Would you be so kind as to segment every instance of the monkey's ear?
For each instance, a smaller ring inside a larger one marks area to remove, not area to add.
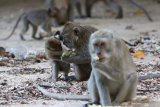
[[[73,30],[75,35],[78,36],[80,35],[80,29],[78,27],[74,27]]]

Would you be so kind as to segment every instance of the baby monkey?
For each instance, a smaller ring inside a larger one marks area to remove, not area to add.
[[[92,70],[90,78],[88,82],[88,87],[91,98],[92,103],[100,104],[103,106],[118,105],[123,102],[126,101],[130,100],[134,98],[136,94],[136,90],[138,79],[134,63],[129,52],[129,50],[124,42],[124,41],[117,37],[116,36],[112,31],[106,30],[98,30],[91,35],[89,42],[89,51],[91,56],[91,60]],[[87,103],[85,106],[87,107]]]
[[[70,64],[65,62],[62,62],[61,60],[61,56],[63,52],[62,45],[61,47],[61,42],[57,39],[53,37],[50,37],[45,43],[45,51],[47,56],[50,61],[50,63],[52,67],[51,69],[52,69],[51,79],[54,81],[57,81],[58,74],[61,70],[64,74],[65,80],[69,79],[68,78],[68,74],[70,70]]]

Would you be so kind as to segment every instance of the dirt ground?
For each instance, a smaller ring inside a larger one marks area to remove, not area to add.
[[[33,59],[21,61],[10,58],[7,62],[6,66],[0,66],[0,105],[20,107],[22,103],[24,107],[32,105],[39,107],[47,106],[58,107],[71,107],[71,105],[74,107],[83,107],[81,106],[87,102],[85,101],[58,101],[54,99],[48,98],[42,95],[36,88],[37,84],[50,84],[53,88],[48,90],[59,93],[80,94],[88,95],[86,87],[86,82],[77,82],[73,81],[69,82],[59,81],[54,83],[49,80],[48,79],[50,75],[50,66],[45,58],[41,58],[41,60]],[[144,58],[136,58],[133,56],[135,62],[137,66],[137,72],[141,75],[149,73],[155,73],[160,72],[160,54],[159,56],[160,48],[160,4],[159,4],[153,0],[137,0],[146,7],[154,21],[154,22],[148,21],[145,15],[141,13],[138,9],[132,6],[125,2],[125,0],[121,0],[120,4],[123,5],[124,11],[124,18],[118,20],[114,19],[110,12],[105,11],[108,9],[102,3],[98,3],[94,6],[93,13],[93,18],[83,19],[76,19],[75,21],[83,24],[95,26],[96,28],[103,29],[111,29],[118,33],[120,37],[132,43],[136,42],[135,41],[143,39],[143,43],[139,44],[138,46],[134,47],[135,51],[140,50],[145,51]],[[14,4],[10,3],[6,4],[0,4],[0,38],[3,38],[9,35],[16,21],[21,13],[34,9],[40,8],[44,8],[43,2],[35,2],[28,0],[29,1],[18,2]],[[19,33],[22,25],[19,25],[15,33],[10,39],[6,41],[0,40],[0,47],[4,47],[8,51],[19,46],[23,48],[28,51],[39,51],[44,52],[44,44],[45,40],[40,41],[36,41],[31,38],[31,30],[25,35],[26,41],[21,41],[19,37]],[[138,85],[138,89],[137,96],[146,96],[150,99],[151,103],[145,101],[141,104],[135,106],[142,106],[159,107],[160,103],[160,78],[153,79],[141,80]],[[5,60],[0,57],[0,61]],[[146,38],[149,38],[150,41],[147,41]]]

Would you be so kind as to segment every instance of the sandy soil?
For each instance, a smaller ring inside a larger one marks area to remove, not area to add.
[[[48,104],[50,104],[46,106],[61,107],[71,107],[70,105],[74,106],[79,107],[86,103],[85,101],[59,101],[52,99],[47,98],[41,95],[35,88],[38,83],[42,83],[38,80],[45,80],[45,82],[49,82],[47,80],[49,77],[50,70],[50,66],[45,59],[39,63],[27,62],[21,62],[13,66],[7,67],[0,67],[0,87],[1,89],[0,94],[6,94],[7,98],[3,96],[5,95],[0,95],[0,106],[1,104],[10,105],[14,105],[18,107],[19,104],[31,104],[35,106],[42,107]],[[110,13],[105,12],[105,6],[101,3],[96,4],[93,10],[93,16],[96,18],[84,19],[76,19],[75,22],[81,23],[94,26],[100,29],[111,29],[117,32],[119,36],[128,41],[132,39],[138,39],[143,36],[155,37],[159,43],[160,37],[160,4],[158,4],[152,0],[141,0],[140,3],[144,5],[147,9],[154,20],[154,22],[149,22],[144,14],[133,14],[139,10],[129,5],[125,1],[119,2],[123,5],[125,14],[124,13],[124,18],[119,20],[115,20]],[[19,2],[16,4],[1,5],[0,10],[0,38],[3,38],[9,35],[16,21],[20,14],[26,11],[38,8],[44,8],[42,3],[26,1],[25,3]],[[18,35],[22,26],[20,24],[13,36],[9,40],[5,41],[0,40],[0,45],[8,50],[18,45],[23,46],[28,50],[44,50],[44,44],[45,40],[39,41],[32,40],[31,36],[31,30],[25,35],[26,41],[21,41]],[[150,69],[150,68],[154,68],[157,63],[159,64],[159,55],[151,54],[146,54],[144,58],[140,59],[134,58],[135,63],[139,67],[138,70],[142,70],[142,72],[155,70],[159,72],[160,68]],[[33,92],[35,89],[35,94],[29,94],[28,99],[18,98],[13,99],[13,96],[8,96],[14,94],[9,91],[14,89],[12,87],[21,87],[23,92],[21,92],[25,95],[26,87],[29,83],[32,84]],[[155,100],[160,100],[159,89],[158,91],[141,93],[142,92],[138,91],[137,95],[145,95]],[[143,87],[156,87],[158,90],[160,86],[160,79],[156,79],[153,85],[150,79],[146,82],[151,83]],[[29,68],[40,69],[33,73],[23,70],[21,74],[17,68],[23,69],[28,67]],[[139,86],[138,84],[138,89],[144,85],[142,83],[147,81],[140,81]],[[2,86],[3,81],[7,81],[7,86]],[[159,104],[153,103],[152,107],[158,107]],[[146,67],[150,70],[144,70],[143,67]],[[81,94],[86,94],[86,90],[83,92]],[[84,82],[80,83],[81,84],[87,84]],[[102,6],[104,8],[98,8]],[[146,65],[152,65],[150,67]],[[77,82],[73,82],[74,85]],[[42,68],[44,70],[42,73]],[[58,82],[54,84],[59,84]],[[25,88],[25,90],[22,89]],[[25,105],[23,106],[29,106]],[[135,47],[138,48],[140,47]]]

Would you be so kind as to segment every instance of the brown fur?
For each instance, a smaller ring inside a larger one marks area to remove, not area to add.
[[[90,56],[88,50],[88,46],[89,38],[92,33],[97,30],[96,28],[89,26],[83,26],[76,23],[68,22],[69,23],[65,24],[64,28],[61,34],[61,35],[63,38],[63,44],[69,48],[71,49],[75,49],[75,51],[77,54],[78,55],[68,58],[62,58],[62,60],[69,63],[73,63],[74,64],[75,72],[77,80],[83,81],[84,80],[88,80],[88,79],[90,75],[91,68],[90,61]]]
[[[45,51],[47,56],[50,61],[50,63],[52,66],[52,72],[51,79],[54,81],[56,81],[58,77],[58,74],[61,70],[64,74],[66,80],[68,75],[68,74],[70,70],[70,64],[65,62],[62,62],[61,60],[61,56],[63,52],[61,44],[59,40],[54,38],[55,37],[51,37],[46,41],[45,46]]]
[[[73,16],[74,18],[73,11],[73,0],[46,0],[47,7],[50,9],[51,9],[52,13],[54,13],[55,19],[58,25],[63,25],[68,21],[73,21]]]

